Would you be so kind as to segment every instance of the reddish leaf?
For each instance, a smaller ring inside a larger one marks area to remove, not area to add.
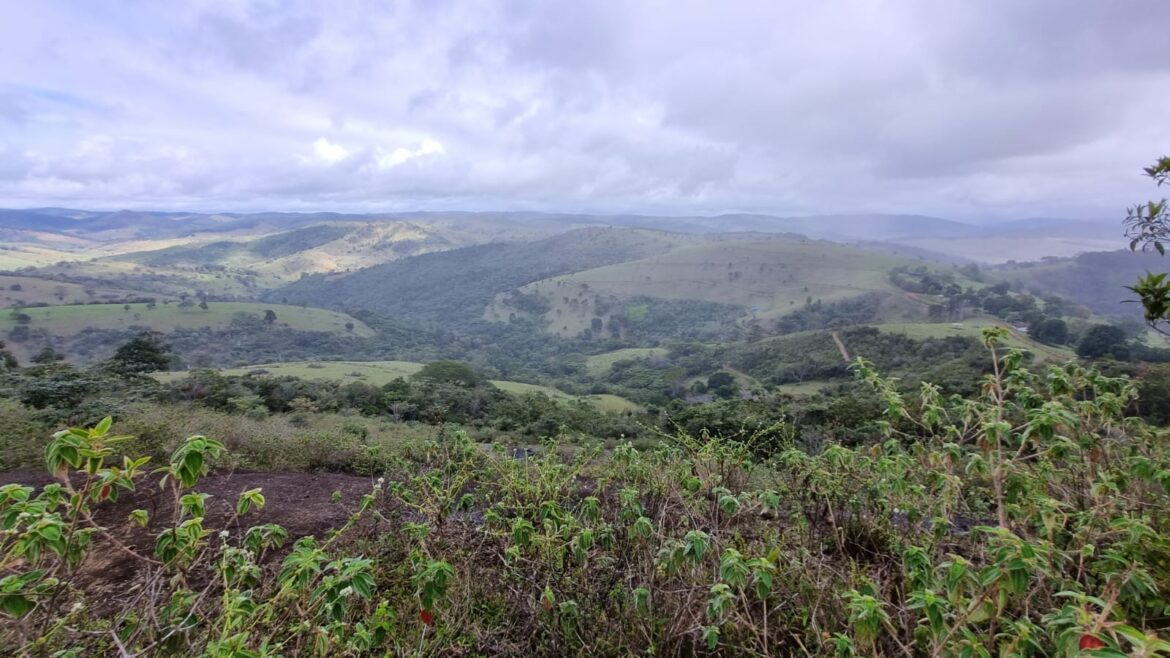
[[[432,612],[426,609],[422,609],[420,612],[420,618],[423,623],[428,626],[433,626],[434,620]]]
[[[1079,641],[1079,648],[1082,650],[1090,650],[1104,648],[1106,647],[1105,643],[1093,635],[1089,634],[1083,634]]]
[[[104,500],[108,498],[112,487],[108,484],[103,486],[102,486],[99,492],[99,499]]]

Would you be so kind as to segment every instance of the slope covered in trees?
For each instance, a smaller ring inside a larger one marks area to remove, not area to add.
[[[495,295],[551,276],[634,259],[669,250],[697,238],[654,231],[622,229],[582,229],[535,242],[489,244],[425,255],[363,269],[347,275],[323,275],[311,276],[269,294],[268,298],[338,309],[362,309],[393,317],[405,317],[444,323],[478,319]]]

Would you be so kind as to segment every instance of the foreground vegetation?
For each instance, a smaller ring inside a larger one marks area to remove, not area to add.
[[[212,498],[202,491],[229,457],[223,442],[197,435],[156,447],[166,455],[157,466],[137,457],[142,444],[115,435],[111,422],[58,432],[43,450],[54,483],[38,488],[15,483],[0,487],[0,615],[0,646],[6,653],[247,656],[427,654],[518,655],[702,654],[838,656],[981,656],[1170,655],[1163,640],[1170,578],[1170,461],[1165,432],[1124,417],[1134,385],[1072,364],[1029,373],[1020,352],[1002,350],[1003,331],[990,328],[991,371],[971,398],[946,398],[928,383],[910,397],[859,360],[856,375],[883,402],[883,420],[870,440],[852,448],[833,444],[814,454],[768,433],[770,445],[700,434],[667,436],[653,449],[552,446],[521,457],[476,445],[465,432],[443,429],[402,441],[367,480],[368,491],[338,501],[348,509],[333,529],[300,538],[267,520],[279,503],[241,478]],[[134,573],[105,574],[113,554]]]

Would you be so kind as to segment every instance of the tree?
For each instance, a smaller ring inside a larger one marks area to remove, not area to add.
[[[1126,237],[1130,238],[1130,250],[1155,251],[1161,255],[1165,254],[1167,244],[1170,240],[1170,209],[1167,198],[1157,201],[1149,201],[1129,208],[1125,219]],[[1170,273],[1148,273],[1128,289],[1137,294],[1144,308],[1145,319],[1149,325],[1162,332],[1161,325],[1170,321]],[[1170,182],[1170,157],[1163,156],[1153,165],[1143,170],[1160,187]]]
[[[270,309],[266,309],[264,315],[264,322],[269,325],[271,325],[275,323],[277,319],[277,315],[274,311]]]
[[[468,364],[457,361],[438,361],[427,364],[411,377],[414,381],[430,381],[449,384],[469,388],[479,385],[482,381],[482,377]]]
[[[62,362],[45,365],[39,365],[29,371],[29,376],[22,378],[17,391],[17,397],[22,403],[37,409],[43,409],[47,407],[76,408],[89,396],[100,389],[99,381],[92,372],[76,369]]]
[[[1126,360],[1129,356],[1129,349],[1125,332],[1118,327],[1111,325],[1094,325],[1084,335],[1077,347],[1077,354],[1084,358],[1095,358],[1110,357],[1120,360]]]
[[[1030,336],[1041,342],[1052,345],[1063,345],[1068,343],[1069,337],[1069,332],[1066,322],[1060,318],[1048,318],[1032,326],[1029,330]]]
[[[169,348],[161,341],[162,335],[156,332],[143,332],[117,349],[113,357],[107,363],[108,367],[115,372],[122,374],[143,374],[167,369],[170,364],[170,357]]]
[[[30,360],[34,363],[44,365],[53,363],[64,360],[64,355],[58,352],[49,346],[46,346]]]
[[[717,396],[723,398],[730,398],[735,396],[738,392],[739,388],[735,378],[732,374],[725,371],[719,371],[708,377],[707,384],[707,390]]]
[[[18,362],[14,355],[9,351],[5,349],[5,343],[0,340],[0,372],[16,370],[19,366]]]

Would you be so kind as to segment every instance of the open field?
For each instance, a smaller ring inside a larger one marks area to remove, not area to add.
[[[318,331],[367,337],[375,334],[368,326],[346,314],[319,309],[285,305],[244,302],[210,302],[207,311],[198,307],[180,308],[178,304],[158,304],[152,309],[146,304],[104,304],[72,305],[26,308],[22,312],[30,318],[29,329],[45,329],[51,334],[59,336],[73,336],[88,328],[103,329],[124,329],[139,327],[164,332],[179,328],[223,327],[229,325],[239,313],[263,318],[267,309],[277,314],[276,326],[301,331]],[[18,323],[18,319],[10,313],[0,315],[0,332],[10,332]],[[346,323],[354,323],[353,332],[346,329]]]
[[[375,386],[381,386],[397,378],[410,376],[422,368],[423,364],[415,362],[401,361],[323,361],[319,362],[295,362],[264,364],[219,370],[225,375],[240,376],[252,373],[266,373],[273,376],[289,376],[312,380],[335,380],[345,382],[359,381]],[[155,377],[165,381],[173,380],[186,375],[180,371],[169,373],[157,373]]]
[[[924,263],[877,252],[822,241],[778,239],[746,242],[720,242],[679,248],[661,255],[545,279],[522,287],[521,292],[545,297],[551,309],[543,315],[551,330],[563,335],[576,335],[588,327],[595,317],[609,318],[604,306],[609,302],[642,296],[662,299],[712,302],[743,307],[743,315],[765,320],[781,316],[798,309],[807,301],[831,302],[867,293],[906,294],[889,283],[888,272],[898,265],[918,265],[950,271],[950,267]],[[490,306],[485,316],[491,319],[506,318],[512,311],[501,296]]]
[[[667,348],[625,348],[586,357],[586,371],[593,376],[603,375],[610,370],[615,363],[622,360],[643,359],[658,356],[665,356],[668,352]]]
[[[102,259],[48,265],[35,270],[33,274],[66,278],[88,284],[92,282],[115,287],[128,288],[165,296],[193,295],[200,292],[217,297],[252,298],[259,291],[287,284],[295,280],[295,276],[280,277],[245,268],[218,270],[201,266],[171,265],[147,265],[124,260]]]
[[[814,395],[820,392],[824,387],[836,384],[840,384],[840,381],[824,380],[809,380],[800,383],[786,384],[776,386],[775,389],[778,393],[790,395],[794,397],[806,397]]]
[[[0,275],[0,307],[7,307],[16,304],[84,304],[97,301],[109,301],[144,296],[142,292],[133,290],[105,287],[91,287],[73,283],[67,283],[26,276]]]
[[[981,338],[983,329],[990,326],[998,326],[1007,329],[1009,336],[1007,344],[1012,347],[1026,349],[1036,354],[1041,360],[1052,361],[1062,361],[1076,358],[1075,352],[1068,348],[1047,345],[1034,340],[1004,322],[994,318],[971,318],[958,323],[892,323],[871,325],[885,332],[900,333],[919,340],[930,338],[944,338],[950,336],[965,336]]]
[[[0,270],[15,270],[28,267],[37,267],[51,264],[63,260],[68,260],[74,258],[72,254],[54,249],[37,245],[19,244],[6,244],[0,250]]]
[[[290,362],[263,364],[220,370],[222,374],[237,376],[261,372],[274,376],[291,376],[309,380],[331,380],[343,382],[360,382],[379,387],[397,378],[405,378],[419,371],[425,364],[406,361],[321,361],[317,362]],[[516,395],[535,393],[543,394],[559,401],[567,402],[579,399],[589,402],[604,412],[620,413],[640,409],[638,405],[622,397],[608,394],[581,396],[573,396],[551,387],[505,380],[491,380],[492,384],[503,391]],[[162,381],[173,381],[186,375],[182,372],[155,373],[156,378]]]

